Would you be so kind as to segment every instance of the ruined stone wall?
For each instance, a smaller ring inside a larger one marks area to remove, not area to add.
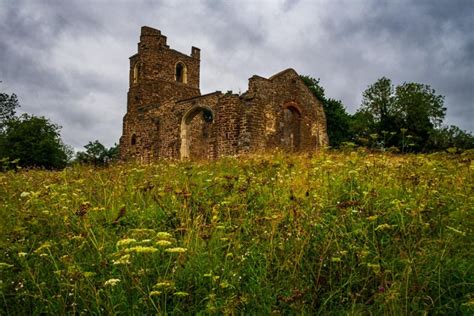
[[[248,105],[246,112],[247,122],[246,130],[250,137],[250,151],[259,151],[277,148],[292,151],[303,151],[314,150],[327,144],[326,127],[326,121],[322,105],[309,91],[294,70],[288,69],[268,79],[255,76],[250,79],[248,95],[246,96]]]
[[[161,146],[160,151],[160,157],[181,158],[183,129],[186,128],[186,139],[189,143],[190,156],[194,155],[195,158],[215,158],[217,154],[216,147],[216,142],[217,133],[215,121],[217,106],[221,92],[217,92],[176,102],[170,102],[165,105],[161,114],[160,121],[163,122],[162,127],[163,132],[160,139]],[[210,121],[205,121],[203,116],[205,111],[210,110],[212,116]]]
[[[235,94],[227,94],[220,97],[216,109],[216,128],[217,132],[216,139],[217,144],[216,145],[217,156],[236,155],[239,150],[240,127],[242,112],[242,102],[239,96]]]
[[[270,150],[278,148],[289,151],[311,151],[328,144],[325,116],[321,102],[311,93],[294,70],[288,69],[268,78],[257,76],[250,77],[248,91],[241,95],[233,94],[223,94],[219,91],[205,95],[200,95],[199,85],[200,49],[193,47],[189,56],[172,49],[167,45],[167,39],[157,30],[143,26],[137,53],[130,58],[130,86],[127,98],[127,113],[124,117],[122,136],[120,140],[121,156],[125,159],[134,157],[143,162],[147,162],[158,158],[175,158],[210,159],[230,155]]]

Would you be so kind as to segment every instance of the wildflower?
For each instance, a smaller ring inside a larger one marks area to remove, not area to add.
[[[166,240],[172,238],[172,235],[170,233],[166,232],[158,232],[156,236],[158,239],[162,239]]]
[[[42,251],[47,249],[51,248],[52,244],[50,241],[46,241],[48,242],[44,242],[39,248],[37,248],[34,252],[41,255],[45,253],[42,253]]]
[[[164,280],[164,281],[159,282],[152,287],[156,288],[169,288],[174,286],[174,282],[168,280]]]
[[[95,272],[91,272],[87,271],[83,273],[83,276],[86,278],[91,278],[95,276],[96,274]]]
[[[333,262],[340,262],[343,260],[339,257],[332,257],[331,260]]]
[[[19,252],[18,255],[20,257],[26,257],[27,255],[27,253],[25,252]]]
[[[162,292],[160,291],[151,291],[149,294],[149,296],[158,296],[162,294]]]
[[[187,248],[177,247],[173,248],[169,248],[165,250],[166,252],[173,253],[183,253],[187,251]]]
[[[145,246],[136,246],[134,247],[133,247],[126,249],[126,252],[146,253],[153,253],[157,251],[158,251],[158,249],[153,247]]]
[[[379,217],[376,215],[372,216],[370,216],[366,218],[370,221],[374,221]]]
[[[382,225],[378,225],[375,229],[375,231],[383,230],[387,230],[391,229],[392,226],[388,224],[380,224]]]
[[[113,264],[116,265],[125,265],[130,264],[129,258],[130,260],[130,254],[125,254],[127,255],[124,255],[118,259],[113,261]]]
[[[30,195],[30,192],[22,192],[20,195],[21,198],[24,198]]]
[[[104,286],[109,286],[113,287],[117,285],[117,284],[122,281],[121,280],[116,278],[114,278],[107,280],[104,284]]]
[[[117,247],[126,246],[136,242],[136,239],[126,238],[128,239],[123,239],[118,241],[116,244]]]
[[[189,296],[189,293],[181,291],[177,291],[179,292],[175,292],[174,295],[180,297],[184,297]]]
[[[155,243],[157,246],[166,247],[172,245],[172,242],[167,240],[159,240]]]

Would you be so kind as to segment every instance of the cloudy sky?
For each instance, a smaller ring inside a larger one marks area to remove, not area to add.
[[[448,109],[445,122],[474,132],[474,0],[468,0],[409,0],[285,1],[280,0],[222,1],[81,1],[0,0],[0,91],[18,94],[22,111],[45,116],[62,126],[63,140],[77,149],[96,138],[109,147],[117,142],[121,134],[122,119],[126,109],[129,57],[136,52],[141,26],[146,25],[160,29],[172,48],[189,54],[193,45],[201,48],[201,93],[208,93],[216,90],[242,92],[247,89],[248,78],[255,74],[267,77],[291,66],[299,73],[319,78],[329,97],[342,100],[351,114],[360,106],[362,92],[380,77],[385,76],[392,79],[393,83],[414,82],[426,83],[443,95]]]

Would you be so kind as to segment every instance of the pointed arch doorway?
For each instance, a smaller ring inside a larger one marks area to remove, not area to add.
[[[210,107],[198,105],[188,110],[182,117],[180,130],[181,128],[180,139],[181,139],[180,154],[180,159],[202,159],[211,158],[213,155],[213,150],[212,146],[213,142],[212,135],[212,131],[214,120],[214,113]]]
[[[291,104],[284,107],[283,114],[282,124],[283,128],[282,133],[282,144],[285,150],[292,152],[299,151],[301,147],[301,123],[302,119],[300,111],[296,105]]]

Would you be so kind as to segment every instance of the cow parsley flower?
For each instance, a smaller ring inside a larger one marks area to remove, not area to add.
[[[108,286],[112,287],[116,286],[120,281],[121,283],[121,280],[116,278],[112,278],[108,280],[104,283],[104,286]]]

